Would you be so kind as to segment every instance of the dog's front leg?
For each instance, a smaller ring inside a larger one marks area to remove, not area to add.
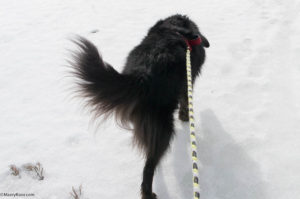
[[[181,121],[188,121],[189,119],[188,101],[187,91],[185,87],[183,90],[182,88],[182,92],[179,100],[179,116],[178,116]]]

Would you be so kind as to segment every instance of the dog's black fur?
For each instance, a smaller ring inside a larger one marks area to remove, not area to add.
[[[96,47],[90,42],[82,37],[75,41],[81,49],[75,55],[75,60],[72,65],[75,69],[75,73],[77,77],[84,81],[79,84],[83,95],[89,99],[89,103],[97,115],[114,113],[123,125],[129,124],[133,125],[134,139],[135,142],[145,154],[146,158],[141,189],[143,199],[153,199],[157,197],[152,191],[152,184],[155,168],[166,150],[169,147],[170,141],[174,134],[174,120],[173,115],[179,104],[179,118],[184,121],[188,121],[188,111],[186,69],[186,52],[187,46],[184,39],[192,39],[199,34],[202,40],[202,44],[193,47],[191,53],[192,75],[193,82],[200,71],[205,59],[205,52],[204,47],[209,47],[209,42],[199,31],[198,26],[187,17],[180,15],[174,15],[163,20],[158,21],[149,31],[147,35],[138,46],[131,51],[128,57],[123,71],[120,74],[101,58]]]

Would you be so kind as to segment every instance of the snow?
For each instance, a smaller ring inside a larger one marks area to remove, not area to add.
[[[149,28],[159,19],[177,13],[187,14],[197,23],[205,36],[209,39],[211,46],[207,51],[207,59],[201,77],[197,80],[194,93],[197,137],[199,144],[201,199],[272,199],[298,198],[300,194],[300,145],[300,93],[300,28],[298,23],[300,19],[300,3],[295,0],[233,0],[223,1],[211,0],[195,1],[187,3],[177,0],[164,0],[140,1],[136,0],[118,1],[77,0],[69,1],[54,0],[50,1],[32,0],[28,1],[0,0],[0,7],[0,158],[0,193],[35,193],[33,198],[48,199],[69,198],[72,185],[77,189],[81,183],[84,195],[82,199],[105,198],[139,198],[139,188],[143,166],[143,158],[136,149],[131,146],[132,134],[116,125],[112,118],[104,123],[91,122],[91,115],[83,108],[82,99],[73,98],[74,79],[69,75],[66,60],[71,57],[69,51],[76,47],[68,40],[77,34],[88,38],[98,46],[105,60],[112,64],[117,70],[121,70],[127,54],[144,36]],[[154,190],[161,199],[191,198],[192,191],[189,140],[187,124],[176,121],[176,136],[168,153],[158,168],[154,181]],[[9,165],[14,164],[20,168],[23,164],[40,162],[44,168],[45,179],[40,181],[28,173],[22,170],[19,177],[10,175]]]

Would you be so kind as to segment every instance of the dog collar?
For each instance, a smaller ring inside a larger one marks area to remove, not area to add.
[[[200,36],[198,34],[197,37],[194,39],[189,40],[185,38],[184,39],[190,51],[192,51],[192,46],[196,46],[201,44],[202,42],[202,40]]]

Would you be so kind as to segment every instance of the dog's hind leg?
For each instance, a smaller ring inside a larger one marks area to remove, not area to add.
[[[154,159],[150,157],[148,158],[147,158],[143,172],[143,181],[141,186],[142,198],[143,199],[156,199],[156,194],[152,192],[152,187],[153,179],[155,168],[157,164],[157,160]]]
[[[174,132],[173,127],[173,113],[168,116],[164,116],[160,115],[155,118],[156,123],[152,120],[149,126],[152,131],[147,132],[148,136],[147,154],[146,152],[147,158],[143,172],[143,181],[141,187],[142,199],[156,199],[156,195],[152,191],[152,185],[155,169],[161,158],[169,147],[170,141],[172,137]]]

